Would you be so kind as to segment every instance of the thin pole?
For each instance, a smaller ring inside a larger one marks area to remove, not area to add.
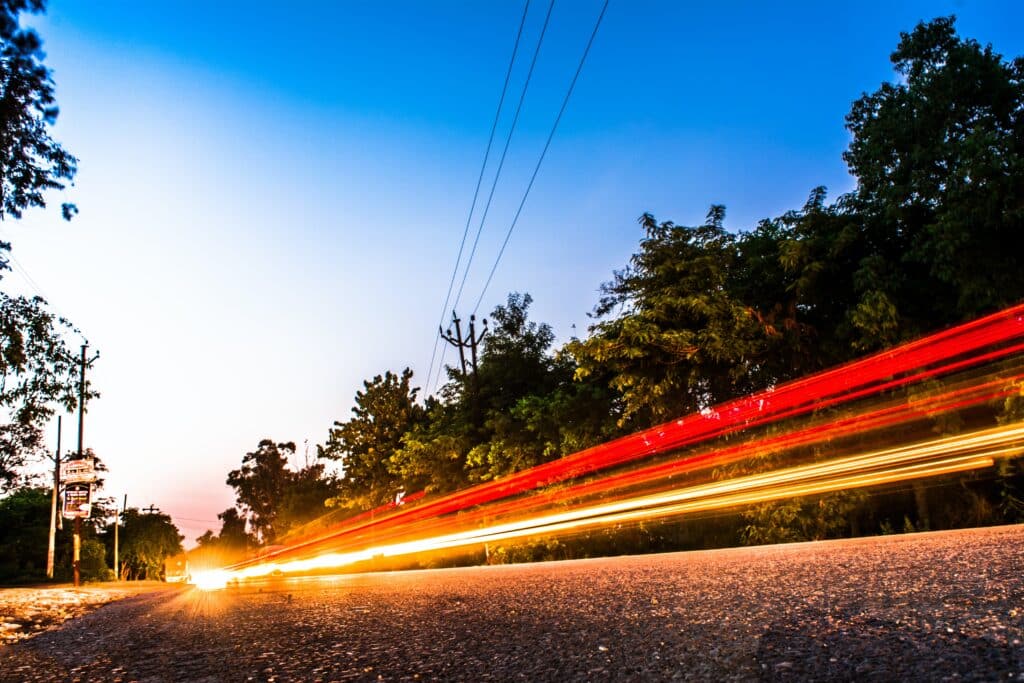
[[[77,453],[79,459],[83,458],[83,445],[84,423],[83,415],[84,411],[85,395],[85,384],[86,356],[87,344],[82,344],[81,351],[80,382],[79,392],[78,419],[78,436]]]
[[[55,547],[55,539],[58,520],[58,505],[60,482],[60,465],[61,435],[61,416],[58,414],[58,426],[57,445],[54,458],[53,487],[51,503],[51,514],[49,530],[47,562],[46,576],[50,579],[54,578]]]
[[[78,414],[78,433],[77,454],[78,460],[83,458],[84,411],[85,393],[85,377],[87,344],[82,344],[81,351],[80,380]],[[80,586],[80,542],[81,519],[76,515],[74,522],[73,547],[73,578],[75,587]]]
[[[115,506],[114,546],[114,558],[113,566],[115,574],[115,581],[120,581],[119,556],[119,520],[120,514],[117,509],[116,504]],[[126,506],[127,493],[125,494],[124,501],[124,506]]]
[[[75,588],[80,586],[80,542],[81,518],[77,516],[74,519],[73,554],[73,579]]]

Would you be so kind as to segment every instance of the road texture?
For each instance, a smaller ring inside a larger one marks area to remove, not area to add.
[[[99,584],[89,584],[77,588],[70,584],[51,584],[29,587],[0,589],[0,643],[9,642],[31,637],[42,631],[51,629],[67,620],[89,612],[102,604],[147,592],[166,589],[166,584],[156,581],[132,581],[128,582],[107,582]]]
[[[108,681],[591,680],[1024,680],[1024,526],[831,542],[528,565],[345,576],[207,593],[188,588],[148,594],[110,604],[59,629],[0,649],[0,680]]]

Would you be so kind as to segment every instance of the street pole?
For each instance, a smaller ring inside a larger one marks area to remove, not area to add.
[[[78,408],[78,431],[77,458],[80,460],[84,458],[83,444],[84,426],[85,382],[85,372],[87,365],[98,358],[98,354],[92,359],[87,360],[86,355],[88,344],[83,344],[81,348],[80,382]],[[76,516],[74,526],[73,549],[73,566],[74,586],[78,587],[80,583],[80,549],[81,541],[80,537],[81,523],[80,517]]]
[[[120,513],[119,515],[115,504],[115,517],[114,540],[114,562],[115,580],[120,582],[121,578],[119,563],[119,542],[118,538],[119,520]],[[122,511],[126,510],[127,493],[124,497],[124,502],[122,507]]]
[[[85,381],[86,357],[87,344],[83,344],[81,348],[80,383],[79,389],[77,457],[80,461],[83,457],[84,413]],[[80,532],[81,528],[80,517],[76,516],[74,520],[73,545],[73,580],[75,588],[80,585]]]
[[[83,445],[84,423],[83,417],[85,398],[85,384],[86,356],[87,344],[83,344],[81,348],[80,383],[79,389],[78,416],[78,438],[77,451],[79,460],[83,458]]]
[[[73,543],[73,582],[75,587],[80,587],[80,549],[81,517],[75,516],[74,520]]]
[[[58,426],[57,445],[54,460],[53,487],[51,505],[51,514],[49,532],[46,576],[50,579],[54,578],[55,545],[55,539],[58,520],[59,505],[60,471],[61,429],[61,416],[58,414]]]
[[[478,427],[480,423],[478,402],[479,386],[477,375],[477,348],[488,332],[486,319],[483,320],[483,330],[479,337],[476,336],[475,321],[475,314],[470,316],[469,325],[469,335],[466,339],[462,337],[461,322],[454,310],[452,314],[456,332],[453,337],[450,327],[447,333],[439,331],[443,339],[458,349],[463,380],[467,383],[466,388],[471,398],[472,416],[473,424]],[[471,365],[467,365],[465,351],[468,347],[471,352]],[[468,376],[471,369],[472,377]]]

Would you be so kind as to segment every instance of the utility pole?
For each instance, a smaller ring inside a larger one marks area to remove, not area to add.
[[[459,352],[461,368],[463,378],[470,381],[472,416],[473,424],[479,426],[480,421],[478,401],[479,389],[477,374],[477,348],[488,332],[486,319],[483,320],[483,330],[478,338],[476,334],[475,323],[475,315],[470,316],[468,337],[462,338],[461,322],[454,310],[452,315],[456,333],[453,337],[451,328],[445,333],[441,332],[441,337],[447,342],[457,348]],[[471,377],[467,365],[465,352],[466,348],[470,350],[471,356]]]
[[[152,515],[161,511],[152,504],[147,508],[144,508],[140,511]]]
[[[462,337],[461,320],[453,310],[453,321],[455,328],[455,333],[453,337],[451,327],[445,334],[439,327],[439,332],[444,340],[457,348],[459,352],[461,369],[463,376],[468,378],[469,373],[465,353],[466,348],[471,350],[471,368],[475,378],[477,363],[477,347],[488,332],[486,319],[483,320],[483,330],[479,337],[476,336],[475,323],[475,315],[470,315],[469,336],[465,338]]]
[[[81,348],[80,380],[78,410],[78,431],[77,458],[80,460],[84,458],[83,444],[84,428],[84,408],[86,392],[85,387],[85,368],[99,357],[98,352],[91,360],[86,357],[88,344],[83,344]],[[73,578],[75,587],[80,586],[80,557],[81,535],[81,518],[76,515],[74,519],[73,550]]]
[[[51,514],[49,531],[46,577],[52,579],[54,575],[56,531],[61,520],[59,512],[61,445],[61,416],[58,414],[58,430],[56,451],[54,456],[53,487],[51,505]]]
[[[119,562],[119,520],[120,516],[115,503],[115,516],[114,539],[114,562],[115,580],[120,581],[121,577]],[[126,511],[127,495],[126,493],[124,497],[124,502],[122,507],[122,511]]]

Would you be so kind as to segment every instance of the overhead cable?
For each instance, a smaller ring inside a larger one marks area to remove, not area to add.
[[[479,308],[498,266],[523,209],[543,161],[569,101],[602,21],[608,6],[608,0],[605,0],[587,44],[548,137],[520,203],[511,223],[503,243],[473,310],[474,315]]]
[[[439,329],[444,321],[454,284],[459,268],[469,228],[471,223],[487,163],[506,94],[528,12],[530,0],[527,0],[525,4],[505,78],[485,152],[476,184],[470,209],[460,244],[456,261],[453,270],[438,324]],[[440,336],[435,336],[435,342],[427,375],[427,382],[428,386],[433,372]]]

